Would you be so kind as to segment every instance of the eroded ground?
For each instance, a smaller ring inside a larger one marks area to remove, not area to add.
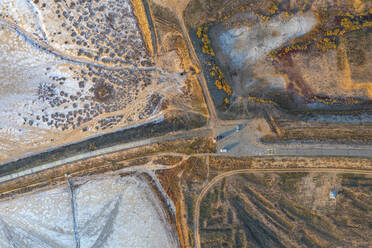
[[[180,247],[195,247],[201,241],[202,246],[233,247],[241,247],[239,242],[265,247],[270,246],[275,247],[279,244],[309,247],[313,245],[326,246],[332,242],[358,247],[362,247],[370,242],[364,233],[369,233],[368,219],[370,214],[370,174],[372,163],[371,159],[336,157],[244,157],[237,158],[213,154],[217,145],[209,138],[195,138],[189,140],[168,142],[145,146],[100,156],[21,177],[0,185],[2,204],[14,205],[5,211],[15,208],[10,217],[26,212],[25,207],[32,209],[34,197],[40,200],[39,207],[50,223],[58,222],[49,213],[49,206],[62,195],[60,214],[69,216],[63,218],[72,222],[71,194],[66,183],[68,174],[73,184],[77,224],[81,244],[102,243],[105,239],[108,246],[117,242],[113,237],[117,234],[115,225],[120,221],[120,235],[126,237],[127,232],[136,238],[137,226],[141,229],[141,235],[145,235],[144,230],[149,222],[148,211],[166,216],[166,228],[153,231],[173,236],[177,230]],[[62,242],[74,242],[73,224],[68,224]],[[146,192],[150,185],[159,200],[142,200],[142,192]],[[243,206],[233,207],[233,199],[242,196]],[[55,190],[56,194],[43,195],[32,192],[46,192],[44,187]],[[259,234],[257,240],[245,233],[247,229]],[[336,200],[329,199],[330,189],[337,192]],[[233,212],[233,222],[228,222],[229,217],[228,211]],[[45,235],[54,235],[55,231],[47,229]],[[154,211],[150,209],[143,201],[153,206],[157,206]],[[339,233],[353,232],[348,238]],[[16,203],[21,200],[24,207],[19,207]],[[196,239],[196,230],[199,230],[200,239]],[[195,228],[196,224],[195,220],[199,220],[199,229]],[[126,214],[117,213],[121,208]],[[113,233],[112,237],[104,236],[109,233]],[[114,222],[109,219],[116,215]],[[130,224],[132,219],[138,223]],[[144,203],[147,210],[141,208]],[[135,242],[132,237],[128,242]],[[237,209],[241,210],[239,217]],[[137,215],[143,219],[137,220]],[[147,237],[141,236],[147,242]],[[107,223],[114,223],[112,227]],[[139,247],[143,243],[136,243]]]

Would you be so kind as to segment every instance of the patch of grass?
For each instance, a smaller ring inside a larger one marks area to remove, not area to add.
[[[213,193],[209,192],[208,192],[206,196],[203,199],[200,206],[200,223],[204,223],[202,222],[207,219],[211,214],[212,206]]]
[[[332,123],[322,127],[315,125],[311,127],[300,127],[302,126],[294,127],[284,127],[281,123],[280,128],[281,132],[281,136],[267,135],[261,138],[261,141],[265,143],[288,142],[294,141],[317,142],[338,143],[343,144],[347,143],[352,144],[363,144],[367,145],[372,143],[372,128],[366,125],[366,126],[357,124],[352,127],[351,125],[333,124]]]
[[[294,173],[281,173],[280,176],[280,186],[283,191],[289,193],[293,193],[297,191],[297,185],[302,179],[302,178],[307,176],[309,174],[307,173],[300,172],[296,172]]]
[[[194,210],[196,200],[194,199],[196,198],[195,195],[190,195],[192,196],[186,195],[185,196],[185,201],[187,213],[188,219],[187,217],[187,221],[190,228],[191,227],[193,226],[193,222]]]

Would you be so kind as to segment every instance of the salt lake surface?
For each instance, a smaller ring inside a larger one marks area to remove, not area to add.
[[[131,176],[122,178],[117,176],[108,176],[97,178],[83,178],[75,181],[75,209],[78,239],[81,247],[155,247],[169,248],[180,247],[174,230],[168,221],[160,202],[147,183],[136,177]],[[64,184],[51,189],[31,193],[9,200],[0,202],[0,248],[17,247],[27,248],[44,247],[76,247],[71,202],[71,193],[68,184]]]

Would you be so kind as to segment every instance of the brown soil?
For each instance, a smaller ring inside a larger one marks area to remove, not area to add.
[[[114,94],[114,90],[112,86],[108,84],[100,83],[99,83],[95,85],[93,89],[95,99],[98,101],[103,102],[107,102],[112,98]]]
[[[290,56],[285,57],[281,58],[280,62],[276,64],[276,68],[278,71],[287,75],[290,82],[287,86],[287,90],[292,93],[302,95],[306,97],[312,97],[313,93],[309,86],[310,85],[307,85],[303,78],[303,77],[300,72],[299,69]]]
[[[202,202],[201,211],[201,235],[202,247],[337,247],[341,246],[356,247],[367,247],[371,240],[368,235],[371,231],[368,222],[371,213],[369,192],[372,179],[358,175],[345,175],[294,173],[286,173],[282,174],[246,174],[227,178],[210,190]],[[336,199],[329,199],[329,193],[334,188],[338,193]]]
[[[132,166],[143,165],[149,161],[148,157],[160,153],[167,153],[167,152],[184,154],[191,153],[209,153],[215,150],[212,140],[208,138],[196,138],[182,141],[167,142],[133,149],[129,151],[118,152],[70,164],[65,165],[28,176],[20,178],[0,184],[0,197],[5,197],[27,192],[33,189],[48,185],[53,185],[61,181],[66,181],[66,175],[75,176],[82,176],[96,174],[123,169]],[[178,163],[180,159],[178,156],[160,156],[155,158],[154,162],[170,166]]]
[[[359,124],[355,123],[348,124],[330,123],[319,123],[313,122],[309,123],[280,121],[279,123],[280,135],[266,135],[260,139],[264,142],[281,142],[286,141],[317,142],[338,143],[343,144],[347,143],[352,144],[360,144],[364,145],[372,143],[372,127],[370,123]]]
[[[194,247],[193,224],[194,209],[197,196],[205,185],[217,175],[222,172],[233,171],[238,169],[255,168],[299,168],[303,167],[332,168],[357,168],[372,169],[372,160],[366,159],[336,158],[261,158],[246,158],[218,157],[210,156],[208,160],[192,157],[185,161],[175,168],[169,170],[159,171],[157,173],[162,184],[171,199],[175,202],[178,213],[180,213],[181,208],[185,206],[186,212],[176,216],[177,221],[180,225],[177,229],[182,241],[183,247]],[[208,230],[204,229],[202,232],[212,233],[204,239],[202,233],[202,239],[211,241],[201,244],[211,247],[223,247],[221,241],[226,238],[231,243],[231,239],[235,239],[235,235],[230,235],[232,228],[225,225],[227,220],[226,216],[219,220],[214,218],[217,213],[226,214],[225,210],[233,208],[224,208],[220,203],[216,203],[216,209],[212,211],[211,205],[205,204],[201,206],[201,211],[204,211],[204,217],[206,222],[217,223],[218,227]],[[301,199],[297,204],[299,208],[311,208],[318,209],[327,206],[326,210],[332,211],[332,205],[326,205],[329,203],[328,194],[329,185],[326,179],[322,180],[326,186],[320,194],[323,198],[327,192],[326,201],[320,201],[316,199],[313,201],[308,200],[312,197],[312,192],[308,192],[306,199]],[[286,179],[282,180],[277,180],[278,186],[272,186],[278,190],[284,189],[291,190],[294,183],[299,181],[295,177],[291,176],[292,173],[287,173]],[[220,195],[227,199],[231,193],[224,190],[218,190]],[[243,219],[234,215],[236,227]],[[278,240],[285,243],[288,237],[282,236]],[[212,197],[206,198],[204,202],[213,202]],[[284,221],[290,223],[289,226],[296,226],[284,218]],[[275,190],[274,197],[281,196]],[[304,201],[311,205],[301,206]],[[306,225],[311,225],[311,221],[308,222],[304,221]],[[233,247],[241,247],[233,244],[229,244]],[[187,235],[189,243],[184,240]],[[215,190],[210,190],[216,196]],[[264,178],[271,178],[270,174],[268,177],[262,176]],[[220,184],[214,188],[220,188]],[[209,216],[212,212],[214,217]],[[247,228],[242,226],[239,229]],[[186,224],[184,219],[184,215],[186,218]],[[231,187],[234,188],[234,182]],[[283,219],[280,215],[278,218]]]

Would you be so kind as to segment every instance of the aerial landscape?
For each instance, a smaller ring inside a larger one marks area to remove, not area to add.
[[[77,247],[179,248],[252,247],[372,247],[372,0],[0,0],[0,248]]]

